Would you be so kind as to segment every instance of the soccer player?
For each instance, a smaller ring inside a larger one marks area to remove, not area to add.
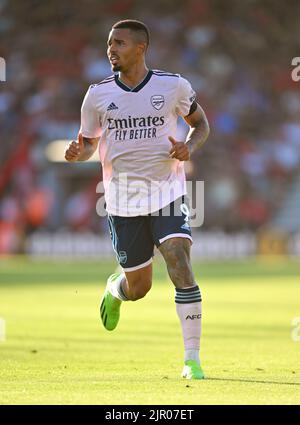
[[[189,210],[187,205],[184,162],[190,159],[191,153],[203,145],[209,135],[209,126],[204,112],[195,99],[196,95],[189,82],[178,74],[146,68],[145,56],[149,43],[149,31],[144,23],[134,20],[124,20],[114,24],[109,34],[107,45],[107,53],[114,75],[108,77],[99,83],[90,86],[83,101],[81,112],[81,126],[77,141],[70,142],[66,150],[65,159],[70,162],[87,160],[96,150],[99,142],[99,150],[103,171],[106,208],[113,247],[123,272],[112,274],[109,278],[100,306],[101,319],[105,328],[111,331],[117,326],[120,314],[120,307],[123,302],[138,300],[146,295],[152,284],[152,260],[154,245],[159,249],[166,263],[170,278],[175,287],[175,303],[182,329],[185,352],[182,376],[188,379],[204,379],[199,356],[201,325],[201,295],[193,273],[190,260],[191,232],[189,224]],[[185,141],[178,141],[174,138],[178,116],[182,116],[191,128]]]

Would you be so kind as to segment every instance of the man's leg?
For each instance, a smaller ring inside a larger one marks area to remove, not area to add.
[[[114,330],[118,323],[120,315],[120,308],[122,301],[135,301],[144,297],[151,288],[152,282],[152,263],[147,266],[134,271],[128,272],[115,273],[110,276],[107,283],[107,287],[100,304],[100,314],[104,327],[108,330]]]
[[[111,292],[113,296],[121,301],[135,301],[139,299],[144,297],[151,288],[152,284],[152,263],[147,266],[134,271],[127,272],[127,271],[119,273],[118,277],[115,281],[114,285],[111,285]]]
[[[105,328],[109,330],[115,329],[118,323],[120,315],[120,309],[122,301],[134,301],[144,297],[151,287],[152,283],[152,258],[154,245],[149,227],[149,218],[145,217],[124,217],[108,216],[110,234],[113,246],[118,262],[122,268],[122,272],[112,274],[108,279],[106,289],[101,301],[100,308],[101,319]]]
[[[174,284],[176,293],[175,296],[176,309],[181,323],[185,352],[185,367],[183,373],[183,377],[199,379],[204,378],[200,365],[199,351],[200,347],[202,307],[200,290],[195,280],[192,269],[190,259],[190,239],[183,237],[173,237],[164,241],[159,247],[159,249],[165,260],[170,278]]]

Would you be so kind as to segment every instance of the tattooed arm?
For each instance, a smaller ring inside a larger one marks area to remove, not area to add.
[[[188,161],[192,153],[203,145],[207,139],[210,131],[208,121],[205,114],[203,110],[197,102],[197,106],[194,112],[184,118],[187,123],[190,127],[190,129],[185,142],[181,142],[177,141],[170,135],[169,139],[172,144],[172,147],[169,153],[171,158],[175,158],[182,161]]]
[[[197,108],[192,114],[185,117],[185,120],[190,127],[190,129],[185,142],[189,149],[190,154],[203,145],[206,141],[208,137],[210,130],[208,121],[206,115],[201,107],[197,102]]]

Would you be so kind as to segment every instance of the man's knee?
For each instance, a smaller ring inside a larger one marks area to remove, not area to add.
[[[168,251],[165,251],[165,253],[164,257],[167,265],[169,269],[174,270],[174,272],[178,271],[179,270],[189,270],[190,268],[190,260],[189,256],[183,246],[179,244],[177,245],[174,244]]]
[[[152,284],[151,280],[142,280],[144,281],[135,282],[135,284],[131,285],[130,286],[130,299],[131,301],[135,301],[140,299],[144,297],[150,291]]]
[[[189,239],[185,238],[170,238],[164,242],[160,245],[159,249],[164,257],[168,264],[176,266],[179,263],[188,263],[190,256],[190,245],[191,243]]]
[[[126,272],[127,285],[128,291],[128,298],[133,301],[135,301],[142,298],[148,293],[151,288],[152,284],[152,263],[150,265],[132,272]]]
[[[194,278],[190,261],[190,242],[188,239],[172,238],[167,240],[161,245],[160,250],[166,262],[170,278],[176,287],[180,287],[189,286],[194,282]]]

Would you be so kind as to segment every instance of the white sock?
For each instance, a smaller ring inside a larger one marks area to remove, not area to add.
[[[185,352],[184,356],[184,360],[195,360],[200,364],[199,352],[200,348],[201,325],[202,311],[201,294],[198,286],[196,285],[192,287],[183,289],[176,289],[175,301],[176,305],[176,310],[180,320],[181,324]]]
[[[122,283],[125,277],[125,275],[124,273],[120,273],[120,275],[115,278],[111,283],[109,287],[109,290],[110,292],[113,296],[121,301],[128,301],[128,299],[125,294],[122,285]]]

